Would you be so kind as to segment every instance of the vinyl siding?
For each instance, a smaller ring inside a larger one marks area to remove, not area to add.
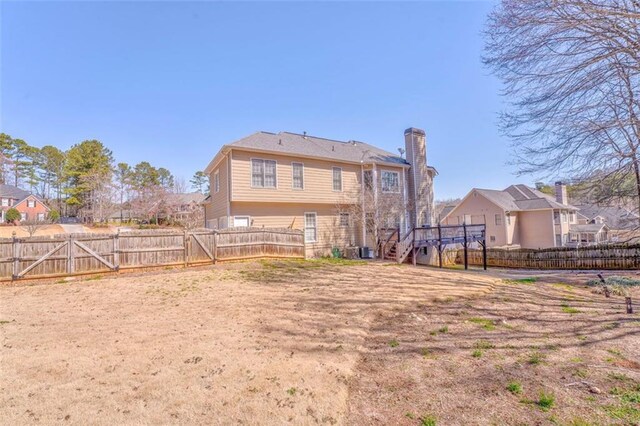
[[[210,201],[205,208],[205,212],[207,223],[213,219],[219,219],[222,217],[227,217],[228,211],[229,178],[228,169],[228,159],[226,156],[209,175],[211,196]],[[220,184],[220,189],[216,194],[214,191],[214,177],[216,170],[219,174]]]
[[[329,254],[332,247],[337,246],[343,248],[348,245],[357,244],[360,233],[358,230],[359,222],[350,216],[350,224],[347,228],[339,226],[339,219],[335,206],[328,204],[310,203],[306,204],[290,203],[271,203],[237,202],[233,201],[231,205],[232,216],[250,216],[250,226],[270,228],[288,228],[304,230],[304,213],[316,213],[317,231],[317,242],[307,244],[307,256],[316,256]]]
[[[471,224],[477,224],[486,223],[486,239],[488,247],[493,247],[504,246],[508,244],[507,235],[506,219],[504,210],[477,192],[473,192],[450,213],[445,222],[449,225],[462,225],[465,215],[471,215]],[[495,215],[501,215],[501,224],[496,226],[495,219]],[[495,236],[495,241],[491,241],[491,236]]]
[[[338,162],[268,154],[234,150],[232,152],[232,201],[283,202],[315,203],[329,203],[334,204],[348,200],[352,200],[354,195],[358,193],[361,167],[353,164],[343,164]],[[276,161],[277,188],[251,188],[251,158],[256,158]],[[303,163],[304,189],[292,189],[292,163]],[[333,191],[333,167],[340,167],[342,171],[342,192]]]
[[[554,247],[555,235],[553,221],[553,215],[552,210],[540,210],[538,211],[529,211],[519,212],[519,219],[520,243],[522,248],[528,248],[533,249]]]

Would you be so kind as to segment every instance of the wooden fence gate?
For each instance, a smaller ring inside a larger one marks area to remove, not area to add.
[[[265,229],[244,228],[224,230],[197,230],[186,232],[159,230],[136,231],[114,234],[70,234],[42,237],[0,239],[0,280],[12,280],[96,273],[115,272],[119,270],[163,266],[185,266],[207,264],[228,260],[238,260],[263,257],[304,258],[305,254],[304,238],[301,231],[285,229]]]

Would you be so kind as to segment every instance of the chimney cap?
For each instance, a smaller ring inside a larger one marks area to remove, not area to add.
[[[412,127],[409,128],[404,131],[404,133],[405,135],[410,134],[414,134],[425,135],[425,131],[424,130]]]

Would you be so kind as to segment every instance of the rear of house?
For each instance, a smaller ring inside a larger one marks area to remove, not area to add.
[[[426,166],[426,153],[414,175],[421,181],[410,188],[409,182],[412,178],[412,167],[406,159],[359,141],[345,142],[285,132],[277,133],[259,132],[234,143],[224,146],[204,171],[210,176],[211,195],[205,202],[206,226],[210,228],[245,227],[286,228],[304,230],[308,256],[329,254],[333,247],[375,246],[378,228],[383,224],[408,230],[415,222],[414,217],[425,224],[430,223],[433,196],[432,181],[435,170]],[[416,145],[425,144],[424,132],[409,128],[405,139]],[[422,200],[417,203],[409,201],[417,195]]]

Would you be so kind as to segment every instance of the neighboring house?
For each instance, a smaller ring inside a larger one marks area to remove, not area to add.
[[[580,227],[587,227],[593,230],[599,229],[595,234],[578,235],[578,241],[585,243],[592,243],[596,236],[600,242],[604,241],[615,242],[636,241],[640,239],[640,219],[638,214],[622,207],[616,206],[579,205],[578,223]]]
[[[411,127],[404,132],[406,159],[359,141],[346,142],[286,132],[275,133],[259,132],[222,147],[204,171],[210,178],[211,195],[205,202],[206,227],[211,228],[246,227],[292,228],[304,231],[308,255],[328,254],[332,247],[361,246],[375,247],[380,227],[399,227],[404,233],[412,227],[433,224],[433,178],[437,171],[427,165],[425,132]]]
[[[486,238],[488,247],[504,247],[541,248],[566,246],[570,244],[571,227],[578,224],[577,215],[577,208],[568,204],[566,186],[560,182],[556,182],[556,198],[524,185],[512,185],[503,190],[472,189],[459,204],[452,208],[440,222],[444,225],[477,224],[486,224]]]
[[[168,202],[170,206],[171,216],[174,219],[180,221],[189,218],[198,209],[203,209],[203,203],[207,197],[207,196],[199,192],[193,192],[191,193],[186,193],[170,194],[168,198]]]
[[[21,213],[21,221],[45,221],[50,209],[41,199],[29,192],[11,185],[0,184],[0,221],[5,222],[6,211],[13,207]]]

